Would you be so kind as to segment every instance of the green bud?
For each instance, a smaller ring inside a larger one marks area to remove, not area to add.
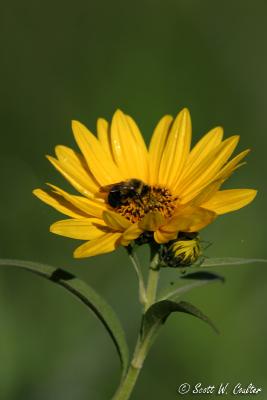
[[[198,259],[201,254],[201,250],[199,238],[198,233],[194,232],[195,233],[190,233],[180,232],[177,239],[171,241],[164,245],[163,250],[162,259],[165,264],[170,267],[180,267],[189,266],[195,263]]]

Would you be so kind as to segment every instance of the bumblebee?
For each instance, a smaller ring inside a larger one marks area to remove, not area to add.
[[[140,180],[136,179],[128,179],[130,180],[123,181],[113,184],[101,187],[100,190],[101,193],[108,193],[108,203],[111,207],[116,208],[128,203],[131,199],[136,200],[142,201],[142,197],[146,195],[149,191],[149,186],[144,183]]]

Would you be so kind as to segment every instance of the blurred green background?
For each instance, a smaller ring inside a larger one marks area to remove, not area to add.
[[[227,136],[241,134],[239,149],[252,148],[247,164],[227,183],[227,187],[248,187],[260,189],[256,201],[239,212],[225,215],[202,232],[202,238],[214,242],[207,253],[211,256],[266,257],[266,178],[267,26],[267,4],[264,0],[246,1],[179,0],[107,1],[46,2],[14,0],[1,5],[0,27],[2,84],[0,169],[1,189],[1,257],[40,261],[65,268],[87,281],[109,301],[121,318],[132,347],[136,336],[140,310],[137,300],[137,284],[134,273],[123,251],[86,260],[72,260],[72,251],[78,242],[48,233],[49,225],[62,216],[33,197],[31,191],[49,181],[70,190],[70,188],[43,156],[52,153],[56,144],[75,146],[70,127],[70,119],[79,119],[93,131],[98,116],[110,118],[116,108],[120,107],[135,118],[148,141],[157,120],[165,113],[175,113],[185,106],[190,107],[195,140],[212,127],[223,124]],[[119,381],[119,363],[111,341],[101,324],[65,291],[42,279],[14,269],[2,268],[0,272],[0,400],[109,400]],[[137,400],[150,398],[172,400],[181,398],[176,389],[183,382],[207,385],[229,382],[232,386],[239,382],[246,386],[251,382],[264,390],[257,398],[266,398],[267,352],[266,334],[267,269],[264,264],[216,270],[226,276],[226,283],[196,290],[185,297],[206,312],[218,325],[222,335],[217,336],[204,324],[188,316],[176,315],[171,317],[148,358],[132,398]],[[167,283],[179,276],[177,271],[163,271],[163,281]],[[147,261],[146,249],[141,250],[142,261]]]

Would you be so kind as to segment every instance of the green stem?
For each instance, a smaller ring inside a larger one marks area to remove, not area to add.
[[[124,379],[119,387],[112,400],[128,400],[133,390],[138,377],[143,365],[145,359],[151,346],[152,338],[147,338],[147,340],[141,341],[139,336],[138,338],[136,346],[132,360],[126,375]],[[145,292],[146,294],[146,301],[144,305],[144,313],[155,302],[159,275],[159,260],[158,247],[151,246],[151,259],[148,278],[147,288]]]
[[[145,286],[140,264],[136,253],[134,249],[130,244],[127,248],[127,250],[128,254],[136,273],[138,279],[139,285],[139,300],[141,304],[145,305],[147,302],[147,298]]]
[[[127,374],[124,380],[120,386],[112,399],[113,400],[128,400],[130,396],[135,385],[137,379],[140,372],[140,369],[136,368],[131,364],[129,367]]]
[[[145,311],[155,302],[157,290],[159,275],[159,258],[158,247],[151,245],[151,258],[149,271],[147,288],[146,292],[147,296],[147,303],[146,303],[144,311]]]

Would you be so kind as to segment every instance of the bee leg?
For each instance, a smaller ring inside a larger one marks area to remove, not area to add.
[[[138,193],[136,193],[136,197],[139,202],[139,204],[140,202],[143,207],[144,205],[144,203],[142,198],[140,194]]]

